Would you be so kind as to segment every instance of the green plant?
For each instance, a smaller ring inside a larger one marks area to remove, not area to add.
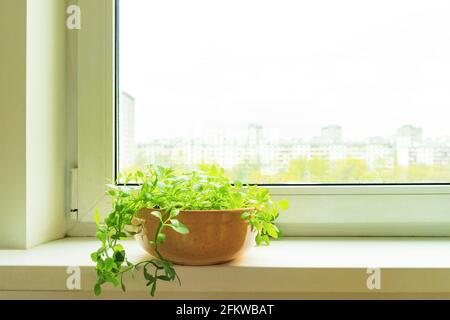
[[[180,234],[187,234],[190,230],[177,219],[180,210],[214,210],[252,208],[256,210],[242,214],[242,218],[247,220],[252,229],[257,231],[256,240],[257,245],[270,243],[270,238],[279,238],[280,232],[274,223],[281,210],[286,210],[288,205],[287,201],[272,202],[267,189],[256,186],[243,186],[238,180],[233,183],[225,176],[224,170],[213,166],[201,166],[200,170],[178,175],[171,168],[147,166],[144,170],[122,175],[119,179],[123,184],[119,186],[117,182],[109,186],[108,191],[113,200],[113,210],[101,224],[98,212],[96,216],[97,236],[101,243],[100,248],[91,254],[92,261],[96,262],[97,281],[93,289],[96,295],[101,294],[102,284],[109,283],[120,287],[125,291],[124,277],[125,273],[142,270],[150,294],[154,296],[158,280],[167,281],[180,280],[171,262],[167,261],[158,251],[158,246],[164,243],[166,236],[164,232],[165,228],[171,228]],[[160,220],[155,237],[150,243],[157,255],[149,260],[133,263],[127,259],[125,250],[119,241],[136,234],[136,230],[131,228],[133,216],[144,208],[160,209],[151,213]]]

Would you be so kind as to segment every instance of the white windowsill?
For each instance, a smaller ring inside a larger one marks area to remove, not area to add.
[[[249,297],[258,297],[257,293],[279,294],[282,298],[289,294],[316,294],[321,293],[350,294],[369,294],[377,293],[406,294],[419,293],[450,294],[450,239],[442,238],[286,238],[274,242],[268,247],[260,247],[250,250],[244,257],[231,263],[223,265],[200,267],[176,266],[182,281],[182,287],[175,283],[161,285],[158,290],[163,297],[177,297],[183,293],[200,293],[209,294],[218,293],[249,294]],[[95,271],[88,255],[97,248],[98,242],[92,238],[68,238],[43,245],[27,251],[0,251],[0,298],[5,297],[15,292],[41,292],[66,293],[67,266],[81,266],[82,283],[80,292],[90,295],[95,276]],[[126,282],[129,294],[121,294],[117,288],[106,288],[106,294],[113,293],[124,298],[133,293],[144,293],[145,289],[143,280],[140,275],[134,279],[128,278]],[[366,286],[367,268],[381,268],[382,282],[381,290],[369,291]],[[134,241],[125,241],[125,246],[132,260],[146,256]]]

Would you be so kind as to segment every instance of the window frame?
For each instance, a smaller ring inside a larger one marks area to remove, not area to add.
[[[91,236],[95,234],[95,226],[93,218],[97,207],[103,213],[108,212],[111,206],[110,200],[106,195],[106,183],[115,180],[118,142],[118,121],[117,116],[119,85],[118,70],[117,31],[118,23],[116,16],[119,0],[78,0],[83,14],[83,26],[76,38],[73,53],[76,66],[71,78],[76,78],[75,92],[77,113],[77,139],[76,143],[77,181],[77,217],[70,216],[68,227],[68,234],[74,236]],[[404,183],[391,184],[362,184],[266,185],[274,199],[289,199],[291,209],[281,214],[278,224],[285,236],[450,236],[450,184],[442,183],[418,184]],[[86,58],[103,63],[91,64],[82,64]]]

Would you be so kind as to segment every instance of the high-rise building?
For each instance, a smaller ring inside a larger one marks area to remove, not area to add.
[[[248,144],[251,145],[261,145],[263,141],[263,126],[258,124],[253,123],[248,125]]]
[[[398,146],[413,146],[414,144],[421,143],[422,141],[422,134],[423,136],[422,128],[417,127],[410,125],[404,125],[397,130],[396,141]]]
[[[135,164],[136,147],[135,134],[135,99],[129,94],[123,91],[121,93],[119,108],[119,162],[120,170],[125,170],[131,166]]]
[[[409,166],[417,162],[417,147],[419,147],[422,142],[422,129],[411,125],[404,125],[398,129],[395,139],[396,147],[396,156],[397,164],[403,166]]]
[[[329,125],[331,126],[323,127],[321,130],[321,140],[325,143],[330,143],[334,144],[338,143],[342,143],[342,128],[339,126],[333,125]]]

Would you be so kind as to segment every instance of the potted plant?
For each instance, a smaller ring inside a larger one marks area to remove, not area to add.
[[[229,261],[237,257],[251,244],[269,244],[271,238],[279,238],[280,232],[274,223],[281,210],[286,210],[288,205],[287,201],[272,202],[267,188],[248,185],[244,186],[239,182],[232,183],[225,175],[224,170],[213,165],[202,166],[200,170],[178,175],[171,168],[148,166],[144,170],[122,175],[119,180],[123,185],[116,183],[109,186],[108,191],[113,200],[113,210],[101,224],[98,212],[96,216],[97,236],[101,243],[100,248],[91,254],[91,258],[96,263],[97,281],[94,287],[95,294],[99,296],[103,284],[108,283],[119,286],[125,291],[124,274],[142,271],[151,295],[154,297],[158,280],[167,281],[179,280],[173,264],[198,265],[216,264]],[[129,261],[120,241],[130,236],[134,236],[144,249],[153,255],[146,260],[137,262]]]

